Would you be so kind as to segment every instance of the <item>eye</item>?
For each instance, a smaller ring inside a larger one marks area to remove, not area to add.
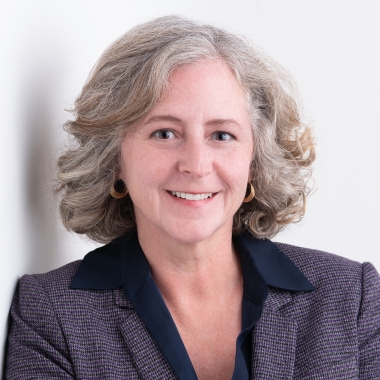
[[[233,135],[227,132],[219,131],[213,133],[213,139],[220,141],[227,141],[233,139],[234,137]]]
[[[170,130],[164,129],[156,131],[151,135],[154,137],[165,140],[175,138],[175,137],[174,133]]]

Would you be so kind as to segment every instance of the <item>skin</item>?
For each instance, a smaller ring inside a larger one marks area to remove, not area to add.
[[[250,172],[250,164],[254,146],[250,120],[246,107],[245,94],[228,66],[218,58],[177,69],[169,80],[169,91],[139,124],[123,140],[121,151],[121,177],[127,186],[134,205],[139,241],[151,267],[152,274],[172,315],[199,379],[231,379],[234,366],[236,339],[241,330],[242,278],[239,261],[231,242],[233,216],[243,201]],[[172,191],[193,194],[212,194],[211,198],[200,200],[187,200],[172,195]]]

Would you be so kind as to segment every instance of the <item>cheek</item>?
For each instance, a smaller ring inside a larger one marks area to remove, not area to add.
[[[248,182],[249,177],[252,159],[252,150],[247,147],[246,149],[236,150],[230,154],[223,158],[224,166],[229,169],[227,170],[230,174],[233,179],[234,177],[236,181],[241,182],[239,181]]]
[[[133,193],[135,188],[142,182],[146,173],[141,167],[141,159],[144,157],[140,157],[138,147],[131,146],[128,142],[124,142],[122,146],[121,155],[121,159],[120,163],[121,171],[120,175],[126,184],[130,193]]]
[[[171,160],[163,153],[157,155],[155,152],[146,147],[137,146],[127,152],[130,154],[123,157],[123,169],[122,173],[133,195],[134,190],[140,192],[140,194],[146,193],[146,190],[160,187],[166,180],[170,172],[170,167],[169,167]]]

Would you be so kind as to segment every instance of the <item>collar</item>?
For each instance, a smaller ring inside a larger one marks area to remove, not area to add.
[[[150,272],[148,263],[138,241],[136,233],[120,237],[105,245],[90,252],[85,256],[71,282],[71,289],[83,289],[110,290],[124,286],[127,298],[133,300],[145,279]],[[262,284],[271,287],[296,292],[311,291],[316,289],[297,267],[274,243],[267,239],[259,240],[246,233],[233,237],[233,242],[240,255],[243,274],[245,292],[257,300],[257,290],[250,285],[249,275],[256,274]]]

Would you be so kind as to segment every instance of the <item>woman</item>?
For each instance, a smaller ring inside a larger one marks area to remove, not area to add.
[[[65,125],[74,143],[59,159],[59,189],[63,194],[60,210],[63,222],[68,229],[108,244],[89,253],[84,259],[43,275],[23,276],[12,304],[7,371],[8,379],[275,379],[380,379],[380,283],[378,275],[371,264],[359,264],[330,254],[267,241],[286,225],[302,219],[314,148],[310,129],[302,123],[291,80],[279,66],[238,37],[209,25],[202,25],[177,17],[164,17],[134,28],[109,47],[95,67],[75,104],[75,119]]]

